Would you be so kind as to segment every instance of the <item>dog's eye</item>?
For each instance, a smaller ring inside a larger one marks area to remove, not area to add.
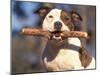
[[[69,17],[65,17],[65,20],[69,20]]]
[[[51,16],[50,14],[49,18],[53,18],[52,14]]]

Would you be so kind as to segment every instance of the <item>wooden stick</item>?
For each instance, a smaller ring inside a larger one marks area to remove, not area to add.
[[[69,31],[65,31],[63,32],[62,32],[61,36],[65,38],[70,37],[74,37],[83,38],[87,38],[88,36],[89,35],[85,32],[79,31],[73,31],[67,32]]]
[[[39,36],[46,37],[50,39],[51,33],[47,31],[41,30],[43,29],[30,28],[23,28],[21,32],[23,35],[35,36]]]
[[[51,32],[40,29],[32,28],[23,28],[21,32],[21,33],[25,35],[36,36],[48,37],[50,39],[54,34],[51,33]],[[78,31],[71,31],[67,32],[69,31],[65,31],[61,33],[60,32],[61,37],[65,38],[70,37],[76,37],[83,38],[87,38],[87,36],[88,36],[86,32]]]

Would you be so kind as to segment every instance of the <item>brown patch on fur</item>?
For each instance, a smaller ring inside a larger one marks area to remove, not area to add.
[[[92,57],[85,48],[81,47],[79,52],[80,54],[80,58],[82,65],[82,67],[83,65],[85,69],[90,63],[92,59]]]
[[[62,21],[63,21],[64,24],[68,26],[70,30],[74,30],[74,26],[71,19],[71,15],[68,13],[64,11],[61,12],[61,16],[60,16]]]

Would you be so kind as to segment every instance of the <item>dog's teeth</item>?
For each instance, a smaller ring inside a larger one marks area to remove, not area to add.
[[[54,36],[53,37],[53,38],[58,40],[61,39],[61,36],[58,37]]]

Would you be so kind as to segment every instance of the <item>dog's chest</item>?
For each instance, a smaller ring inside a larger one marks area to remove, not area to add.
[[[54,45],[50,45],[53,47],[49,47],[48,50],[47,54],[44,58],[44,62],[46,66],[48,69],[49,70],[61,71],[68,70],[77,69],[75,68],[80,69],[84,68],[81,66],[81,62],[79,58],[79,54],[78,49],[79,51],[79,46],[81,45],[80,40],[77,38],[70,38],[68,41],[68,43],[71,45],[67,46],[69,48],[66,48],[66,46],[64,47],[63,45],[62,48],[61,48],[57,51],[55,51],[59,48],[55,48]]]

